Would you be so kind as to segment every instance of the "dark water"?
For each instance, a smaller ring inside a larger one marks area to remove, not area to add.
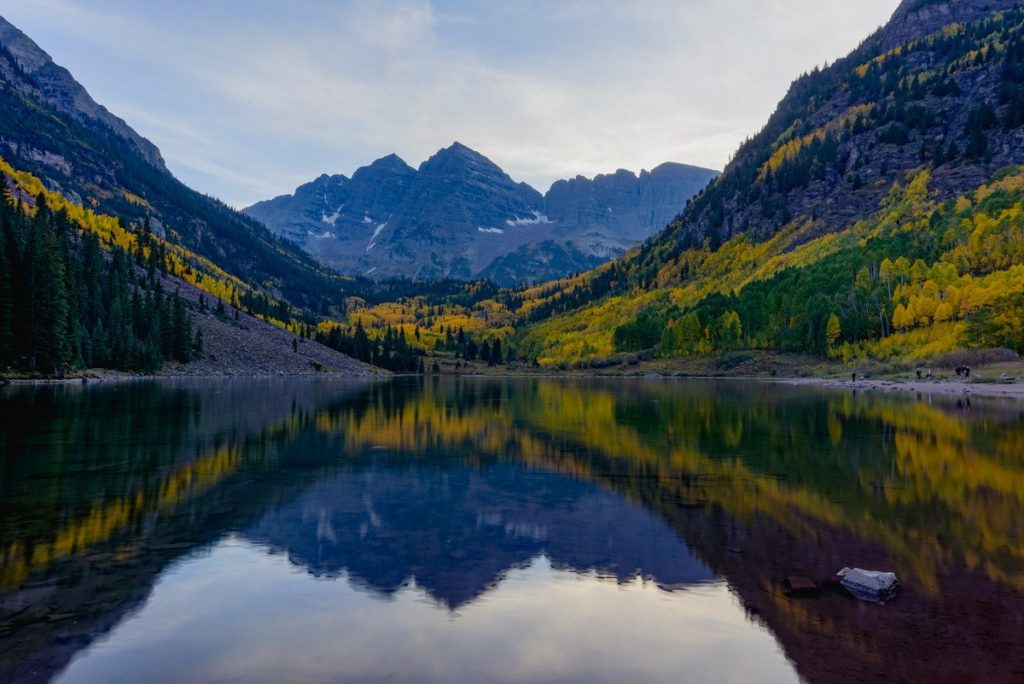
[[[0,395],[0,682],[557,682],[1024,681],[1024,403],[863,394],[740,382],[400,380],[391,382],[261,381],[6,389]],[[782,580],[793,573],[823,580],[843,566],[895,570],[904,584],[898,599],[885,606],[868,605],[827,590],[820,598],[789,598]]]

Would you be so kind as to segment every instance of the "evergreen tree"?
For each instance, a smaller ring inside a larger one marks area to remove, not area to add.
[[[13,354],[13,311],[14,307],[11,271],[11,262],[7,255],[8,235],[9,229],[7,225],[6,214],[0,218],[0,367],[7,365]]]
[[[191,323],[187,314],[183,298],[177,292],[173,295],[172,318],[172,359],[182,363],[188,363],[191,359],[191,354],[194,338],[191,328]]]
[[[193,360],[201,360],[204,350],[204,344],[202,328],[197,325],[196,328],[195,335],[193,343],[191,356]]]
[[[488,366],[495,366],[502,363],[502,352],[500,339],[495,339],[490,351],[490,355],[488,361]]]
[[[358,322],[354,336],[353,347],[353,357],[365,363],[371,361],[371,352],[369,340],[361,321]]]
[[[997,114],[993,106],[987,102],[983,102],[971,108],[966,126],[967,146],[965,152],[969,157],[978,160],[984,159],[988,152],[988,140],[986,131],[995,127],[998,121]]]
[[[27,253],[27,259],[31,276],[30,285],[32,294],[29,313],[31,318],[30,331],[30,352],[29,370],[50,373],[66,368],[70,360],[70,350],[67,327],[68,307],[65,278],[66,272],[64,253],[59,242],[60,236],[55,228],[53,214],[46,208],[44,196],[37,199],[38,210],[31,227],[32,234]]]

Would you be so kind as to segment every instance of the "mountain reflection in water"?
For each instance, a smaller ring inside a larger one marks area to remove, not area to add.
[[[470,602],[495,585],[509,569],[524,567],[543,554],[555,568],[581,573],[592,572],[624,582],[643,576],[662,586],[676,588],[713,580],[717,577],[699,561],[666,523],[639,506],[594,485],[560,475],[503,463],[481,469],[408,467],[393,469],[382,466],[338,476],[314,486],[294,503],[272,513],[242,535],[287,553],[292,562],[321,577],[335,577],[345,572],[351,580],[385,595],[403,588],[408,578],[452,610]]]
[[[399,680],[492,679],[540,678],[561,681],[678,680],[681,675],[723,681],[824,681],[882,673],[891,681],[1019,681],[1024,679],[1024,421],[1020,404],[860,394],[752,383],[430,379],[367,383],[328,381],[167,382],[96,387],[12,388],[0,393],[0,681],[140,679],[188,659],[190,678],[272,680],[289,674],[316,681],[391,676]],[[785,596],[780,580],[795,573],[823,579],[845,564],[896,570],[905,586],[897,602],[870,607],[836,595],[801,601]],[[493,652],[503,646],[536,666],[513,669]],[[228,639],[226,622],[245,622],[245,649]],[[314,625],[350,646],[333,649],[312,633]],[[297,659],[316,653],[321,665],[300,667]]]

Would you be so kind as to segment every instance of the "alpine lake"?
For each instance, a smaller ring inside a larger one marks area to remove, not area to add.
[[[480,682],[1024,682],[1024,402],[936,395],[887,394],[748,381],[442,378],[162,381],[0,388],[0,682]],[[883,605],[856,600],[827,581],[843,566],[895,572],[901,583],[895,599]],[[817,596],[793,595],[792,576],[815,582]]]

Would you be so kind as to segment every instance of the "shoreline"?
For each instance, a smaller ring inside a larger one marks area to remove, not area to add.
[[[998,398],[1024,399],[1024,382],[974,382],[942,379],[929,381],[878,379],[852,381],[833,378],[799,378],[781,379],[764,380],[794,386],[814,386],[868,392],[930,394],[978,396]]]
[[[872,379],[854,381],[833,377],[775,377],[755,375],[679,375],[654,372],[629,374],[589,373],[554,373],[548,372],[463,373],[431,375],[425,377],[528,379],[526,378],[572,379],[685,381],[702,380],[753,382],[868,392],[915,394],[922,395],[973,396],[1024,400],[1024,382],[1017,381],[997,382],[977,382],[943,379],[931,380]],[[354,373],[342,371],[297,374],[284,372],[196,373],[166,373],[142,375],[134,374],[87,372],[77,376],[60,378],[0,378],[0,386],[48,386],[171,380],[295,379],[382,379],[414,376],[396,375],[385,372]]]
[[[392,377],[387,371],[359,373],[344,371],[331,372],[326,371],[314,373],[263,372],[246,372],[230,373],[226,372],[192,373],[162,373],[156,374],[106,373],[86,372],[80,375],[56,378],[48,378],[0,377],[0,387],[81,385],[171,380],[226,380],[249,379],[287,379],[306,378],[355,379],[366,380]]]

